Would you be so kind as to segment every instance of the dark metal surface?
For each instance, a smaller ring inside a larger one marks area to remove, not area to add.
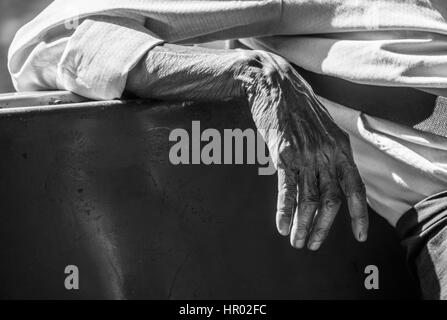
[[[245,105],[234,102],[183,106],[158,104],[154,102],[115,102],[102,107],[88,107],[42,112],[39,108],[0,113],[0,298],[219,298],[275,298],[298,299],[333,298],[415,298],[415,288],[405,268],[403,255],[394,232],[383,220],[373,213],[369,241],[364,245],[354,241],[346,208],[342,208],[326,243],[318,253],[294,250],[275,230],[276,176],[258,176],[256,165],[231,165],[209,166],[202,165],[172,166],[168,160],[170,130],[176,128],[190,129],[192,120],[200,120],[203,128],[242,128],[253,127]],[[80,270],[80,291],[67,291],[64,287],[64,267],[75,264]],[[378,265],[380,272],[380,290],[367,291],[364,287],[364,268],[371,264]]]
[[[4,113],[9,111],[12,109],[20,109],[23,113],[23,108],[28,108],[32,107],[45,106],[46,108],[50,106],[65,104],[73,104],[82,102],[86,102],[89,100],[70,92],[66,91],[38,91],[36,92],[18,92],[12,93],[0,94],[0,112]]]

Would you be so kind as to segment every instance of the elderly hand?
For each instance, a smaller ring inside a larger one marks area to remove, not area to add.
[[[165,45],[153,48],[129,74],[126,89],[140,97],[170,100],[221,100],[233,97],[244,97],[248,99],[254,121],[266,141],[273,161],[278,171],[278,205],[276,219],[279,232],[285,236],[289,235],[292,246],[299,248],[304,247],[308,239],[308,249],[317,250],[326,238],[340,206],[343,195],[346,197],[352,220],[352,227],[356,240],[365,241],[367,237],[368,220],[365,190],[352,156],[349,138],[335,123],[304,80],[285,60],[278,56],[260,51],[234,50],[216,50],[173,45]]]
[[[278,170],[278,203],[276,217],[278,231],[285,236],[289,235],[292,246],[303,249],[307,238],[309,250],[317,250],[325,239],[340,207],[343,195],[346,197],[352,221],[352,228],[355,238],[359,241],[366,241],[368,226],[368,218],[365,189],[353,159],[348,135],[336,125],[324,107],[318,100],[310,87],[300,75],[281,57],[263,52],[254,51],[249,54],[249,62],[239,70],[237,77],[242,80],[249,100],[254,121],[267,143],[272,159]]]

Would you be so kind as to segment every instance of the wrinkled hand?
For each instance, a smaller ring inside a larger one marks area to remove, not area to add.
[[[281,57],[263,52],[253,52],[248,59],[250,63],[240,69],[237,76],[244,83],[255,123],[267,143],[272,159],[278,170],[278,200],[276,218],[277,227],[280,234],[286,236],[290,235],[291,244],[296,248],[303,248],[307,241],[309,250],[318,250],[327,236],[344,196],[347,202],[352,221],[352,228],[355,238],[359,241],[365,241],[367,237],[368,221],[365,188],[353,159],[348,135],[337,126],[304,79]]]
[[[360,241],[366,240],[368,224],[367,210],[364,187],[353,159],[348,136],[333,121],[324,107],[317,99],[309,86],[287,61],[278,56],[261,51],[243,50],[219,50],[167,44],[151,49],[129,74],[126,86],[126,90],[140,97],[167,100],[221,100],[231,98],[244,98],[248,99],[255,124],[266,141],[273,161],[278,171],[278,192],[277,228],[282,235],[290,235],[291,244],[297,248],[303,248],[307,238],[309,248],[316,251],[327,236],[344,195],[347,199],[355,237]]]

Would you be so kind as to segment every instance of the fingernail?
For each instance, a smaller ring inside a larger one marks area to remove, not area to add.
[[[284,236],[288,236],[289,232],[288,229],[284,228],[279,228],[278,230],[280,234],[280,235]]]
[[[310,244],[308,248],[310,249],[308,250],[314,251],[318,250],[320,248],[321,244],[321,242],[314,242]]]
[[[279,226],[278,228],[279,232],[282,236],[286,236],[289,235],[290,231],[290,223],[288,223],[281,221],[280,223],[279,221]]]
[[[296,240],[295,243],[295,247],[300,249],[304,247],[305,243],[305,240]]]
[[[360,231],[358,236],[358,240],[362,242],[366,241],[367,239],[367,235]]]

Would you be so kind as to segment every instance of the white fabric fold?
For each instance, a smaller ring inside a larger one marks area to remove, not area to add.
[[[396,224],[399,217],[416,203],[429,196],[447,190],[447,139],[442,137],[394,123],[383,119],[379,119],[319,97],[322,102],[331,114],[337,124],[349,134],[355,161],[366,186],[368,201],[371,207],[385,216],[392,225]]]

